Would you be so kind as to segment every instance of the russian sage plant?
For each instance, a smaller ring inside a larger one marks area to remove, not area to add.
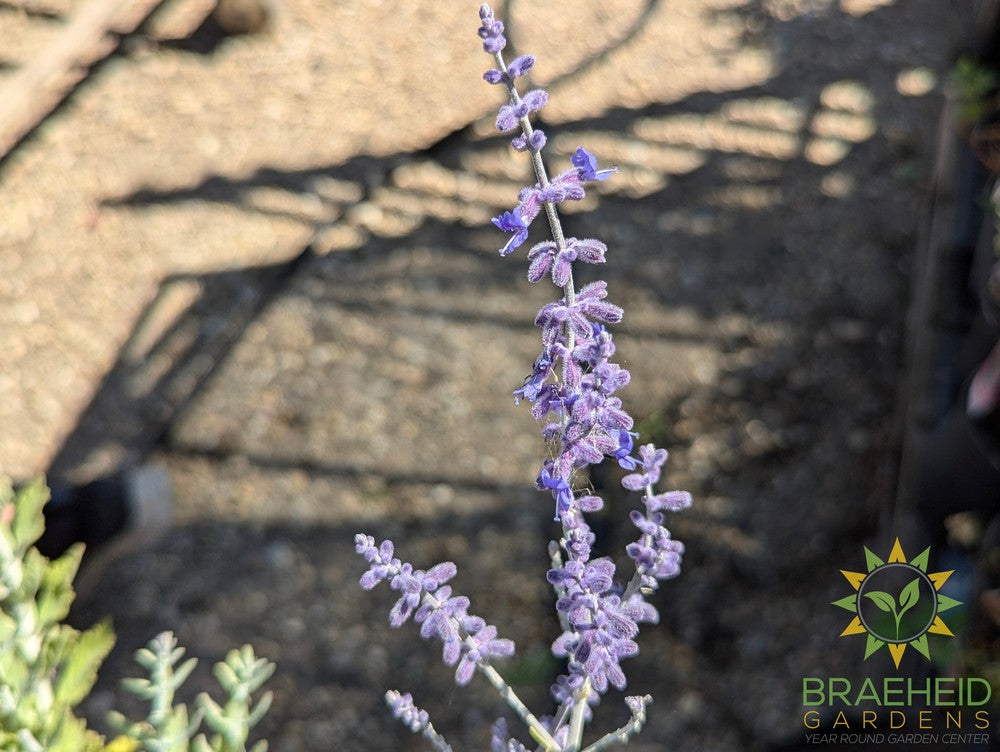
[[[507,98],[495,121],[500,132],[513,132],[512,147],[530,157],[537,183],[520,191],[516,207],[492,220],[495,226],[509,235],[499,253],[506,257],[527,241],[533,221],[544,212],[550,236],[528,250],[528,279],[535,283],[549,277],[562,294],[539,311],[534,322],[541,331],[541,349],[530,374],[513,394],[515,401],[527,400],[551,451],[536,477],[535,487],[552,495],[560,534],[547,546],[552,565],[546,576],[557,596],[556,610],[562,632],[551,649],[567,665],[550,690],[558,708],[553,715],[539,718],[528,709],[492,664],[514,653],[512,641],[498,637],[496,627],[469,612],[470,602],[446,584],[456,575],[456,565],[447,561],[423,571],[396,558],[393,543],[362,534],[355,537],[356,549],[369,564],[360,585],[369,590],[384,580],[399,596],[388,617],[394,628],[413,618],[423,638],[441,640],[445,664],[455,667],[456,684],[465,685],[476,672],[487,678],[525,725],[531,737],[545,752],[576,752],[582,748],[584,728],[601,696],[610,689],[627,687],[621,660],[638,653],[636,638],[641,623],[657,623],[658,611],[645,599],[665,580],[678,575],[683,547],[664,526],[665,513],[690,507],[692,499],[686,491],[655,491],[668,452],[649,444],[638,446],[632,420],[616,393],[630,382],[630,373],[612,360],[616,349],[607,326],[622,321],[623,309],[607,301],[607,283],[601,280],[576,288],[573,275],[574,263],[604,264],[609,249],[598,239],[565,237],[557,208],[563,201],[583,199],[586,185],[611,178],[617,169],[599,169],[596,158],[582,146],[575,151],[569,168],[550,178],[542,156],[546,135],[531,124],[530,115],[546,105],[548,94],[539,88],[520,93],[516,81],[535,66],[530,54],[506,61],[504,26],[486,3],[480,9],[479,37],[495,64],[483,76],[488,83],[505,87]],[[610,557],[591,557],[595,538],[585,516],[603,508],[603,500],[589,491],[588,468],[608,459],[615,461],[627,472],[621,482],[626,489],[639,493],[640,507],[629,513],[638,537],[624,549],[630,562],[624,577]],[[409,695],[393,690],[385,695],[393,714],[413,731],[424,735],[439,751],[452,749]],[[631,716],[626,725],[586,746],[585,752],[594,752],[626,741],[644,725],[649,695],[625,697]],[[493,726],[492,749],[496,752],[520,752],[527,748],[508,734],[504,718]]]

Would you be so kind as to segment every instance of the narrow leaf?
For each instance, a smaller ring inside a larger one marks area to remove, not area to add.
[[[29,483],[18,491],[14,501],[15,507],[14,518],[11,525],[14,538],[20,550],[24,551],[38,540],[44,530],[44,519],[42,515],[42,508],[49,498],[49,491],[42,479],[38,478]]]
[[[63,703],[71,707],[79,703],[90,691],[96,679],[97,670],[113,646],[115,638],[109,621],[103,621],[81,634],[75,645],[71,648],[64,666],[57,679],[55,693],[57,702]]]
[[[895,598],[889,593],[882,591],[867,592],[863,595],[872,601],[883,611],[889,613],[895,613],[896,609],[896,605]]]
[[[918,602],[919,598],[919,589],[920,577],[915,577],[912,581],[905,586],[901,592],[899,598],[900,609],[899,614],[901,616]]]

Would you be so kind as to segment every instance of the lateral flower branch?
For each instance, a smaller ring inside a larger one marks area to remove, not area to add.
[[[502,132],[514,131],[511,146],[530,157],[537,183],[520,190],[516,206],[491,221],[509,236],[499,252],[507,257],[527,241],[533,221],[544,212],[551,236],[528,249],[528,279],[534,284],[549,276],[562,295],[540,309],[534,321],[541,333],[541,350],[529,375],[513,393],[515,402],[528,401],[535,418],[543,422],[542,435],[553,452],[539,467],[535,488],[550,492],[561,536],[548,547],[552,565],[546,576],[557,596],[556,608],[562,633],[552,644],[552,652],[567,662],[550,691],[558,706],[553,716],[534,716],[491,664],[514,653],[514,643],[497,636],[497,628],[468,613],[469,601],[445,584],[456,575],[456,566],[448,561],[423,572],[394,557],[394,543],[363,534],[355,536],[356,550],[370,564],[360,583],[367,590],[385,580],[400,596],[390,612],[390,625],[399,627],[412,616],[424,638],[442,641],[444,663],[456,667],[455,682],[464,686],[477,671],[493,685],[523,723],[539,748],[548,752],[593,752],[627,742],[645,723],[650,696],[627,696],[630,722],[583,749],[583,731],[602,695],[610,688],[625,689],[627,681],[620,661],[639,652],[636,638],[641,623],[656,623],[660,616],[647,598],[662,582],[679,574],[684,545],[673,539],[665,525],[666,513],[686,509],[693,501],[687,491],[655,491],[668,453],[650,443],[638,446],[634,423],[616,393],[630,382],[630,372],[611,360],[616,349],[608,326],[622,321],[623,309],[607,300],[607,282],[596,281],[577,289],[573,278],[573,263],[605,264],[609,248],[598,239],[565,237],[557,207],[564,202],[583,199],[588,184],[612,178],[618,168],[600,169],[596,157],[581,146],[570,159],[570,167],[550,178],[541,154],[547,138],[529,119],[548,102],[548,93],[538,88],[520,94],[517,81],[535,66],[535,58],[526,54],[506,62],[504,26],[487,4],[481,5],[479,36],[495,63],[483,79],[506,89],[507,101],[500,107],[495,126]],[[610,557],[591,557],[595,538],[585,516],[603,509],[603,499],[585,490],[588,467],[612,459],[628,472],[621,481],[626,489],[639,493],[641,505],[629,515],[639,534],[624,550],[632,565],[624,578]],[[386,699],[394,714],[416,733],[422,733],[438,751],[452,749],[408,694],[390,691]],[[528,748],[508,734],[505,719],[494,724],[492,748],[495,752],[519,752]]]

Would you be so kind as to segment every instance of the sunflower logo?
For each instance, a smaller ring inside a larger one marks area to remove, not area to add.
[[[911,646],[927,659],[931,658],[927,635],[932,634],[955,637],[940,615],[962,603],[939,592],[954,570],[927,574],[930,547],[908,562],[897,537],[886,563],[865,546],[866,572],[841,571],[855,592],[832,603],[853,613],[854,617],[840,636],[867,634],[865,660],[886,645],[897,670],[907,647]]]

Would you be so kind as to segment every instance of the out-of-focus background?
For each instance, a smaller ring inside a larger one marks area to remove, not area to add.
[[[284,0],[229,2],[265,13],[243,30],[208,0],[0,0],[0,471],[82,483],[142,465],[164,466],[173,485],[176,526],[159,541],[108,563],[73,617],[83,624],[111,612],[120,640],[86,709],[96,725],[107,706],[126,704],[117,688],[135,647],[168,628],[201,660],[191,697],[227,648],[247,641],[278,664],[275,706],[261,728],[277,751],[422,749],[383,709],[383,689],[411,690],[457,748],[479,748],[499,706],[481,686],[457,692],[434,647],[387,628],[388,592],[360,593],[352,537],[358,529],[395,538],[401,555],[421,567],[452,558],[475,610],[519,643],[511,678],[546,713],[546,687],[559,668],[545,657],[557,630],[544,577],[552,500],[530,488],[545,449],[526,407],[510,400],[538,350],[532,317],[553,291],[526,283],[524,257],[498,258],[504,239],[488,220],[514,204],[529,167],[491,127],[502,92],[484,83],[476,1]],[[670,523],[688,548],[683,575],[656,595],[663,623],[643,630],[629,692],[654,694],[653,716],[634,749],[771,749],[801,737],[801,676],[858,674],[861,649],[838,638],[845,615],[827,604],[845,594],[838,570],[860,567],[863,543],[883,545],[895,518],[909,394],[908,328],[919,249],[926,248],[956,123],[942,116],[957,57],[982,35],[988,2],[924,0],[633,0],[532,3],[498,3],[514,50],[538,57],[533,82],[551,93],[543,115],[554,170],[581,144],[621,171],[566,215],[567,233],[607,241],[610,299],[627,310],[616,341],[633,381],[623,396],[644,435],[671,449],[666,483],[693,491],[697,505]],[[604,477],[612,507],[602,534],[613,552],[629,540],[627,496]],[[628,713],[614,695],[603,708],[607,728],[624,722]]]

